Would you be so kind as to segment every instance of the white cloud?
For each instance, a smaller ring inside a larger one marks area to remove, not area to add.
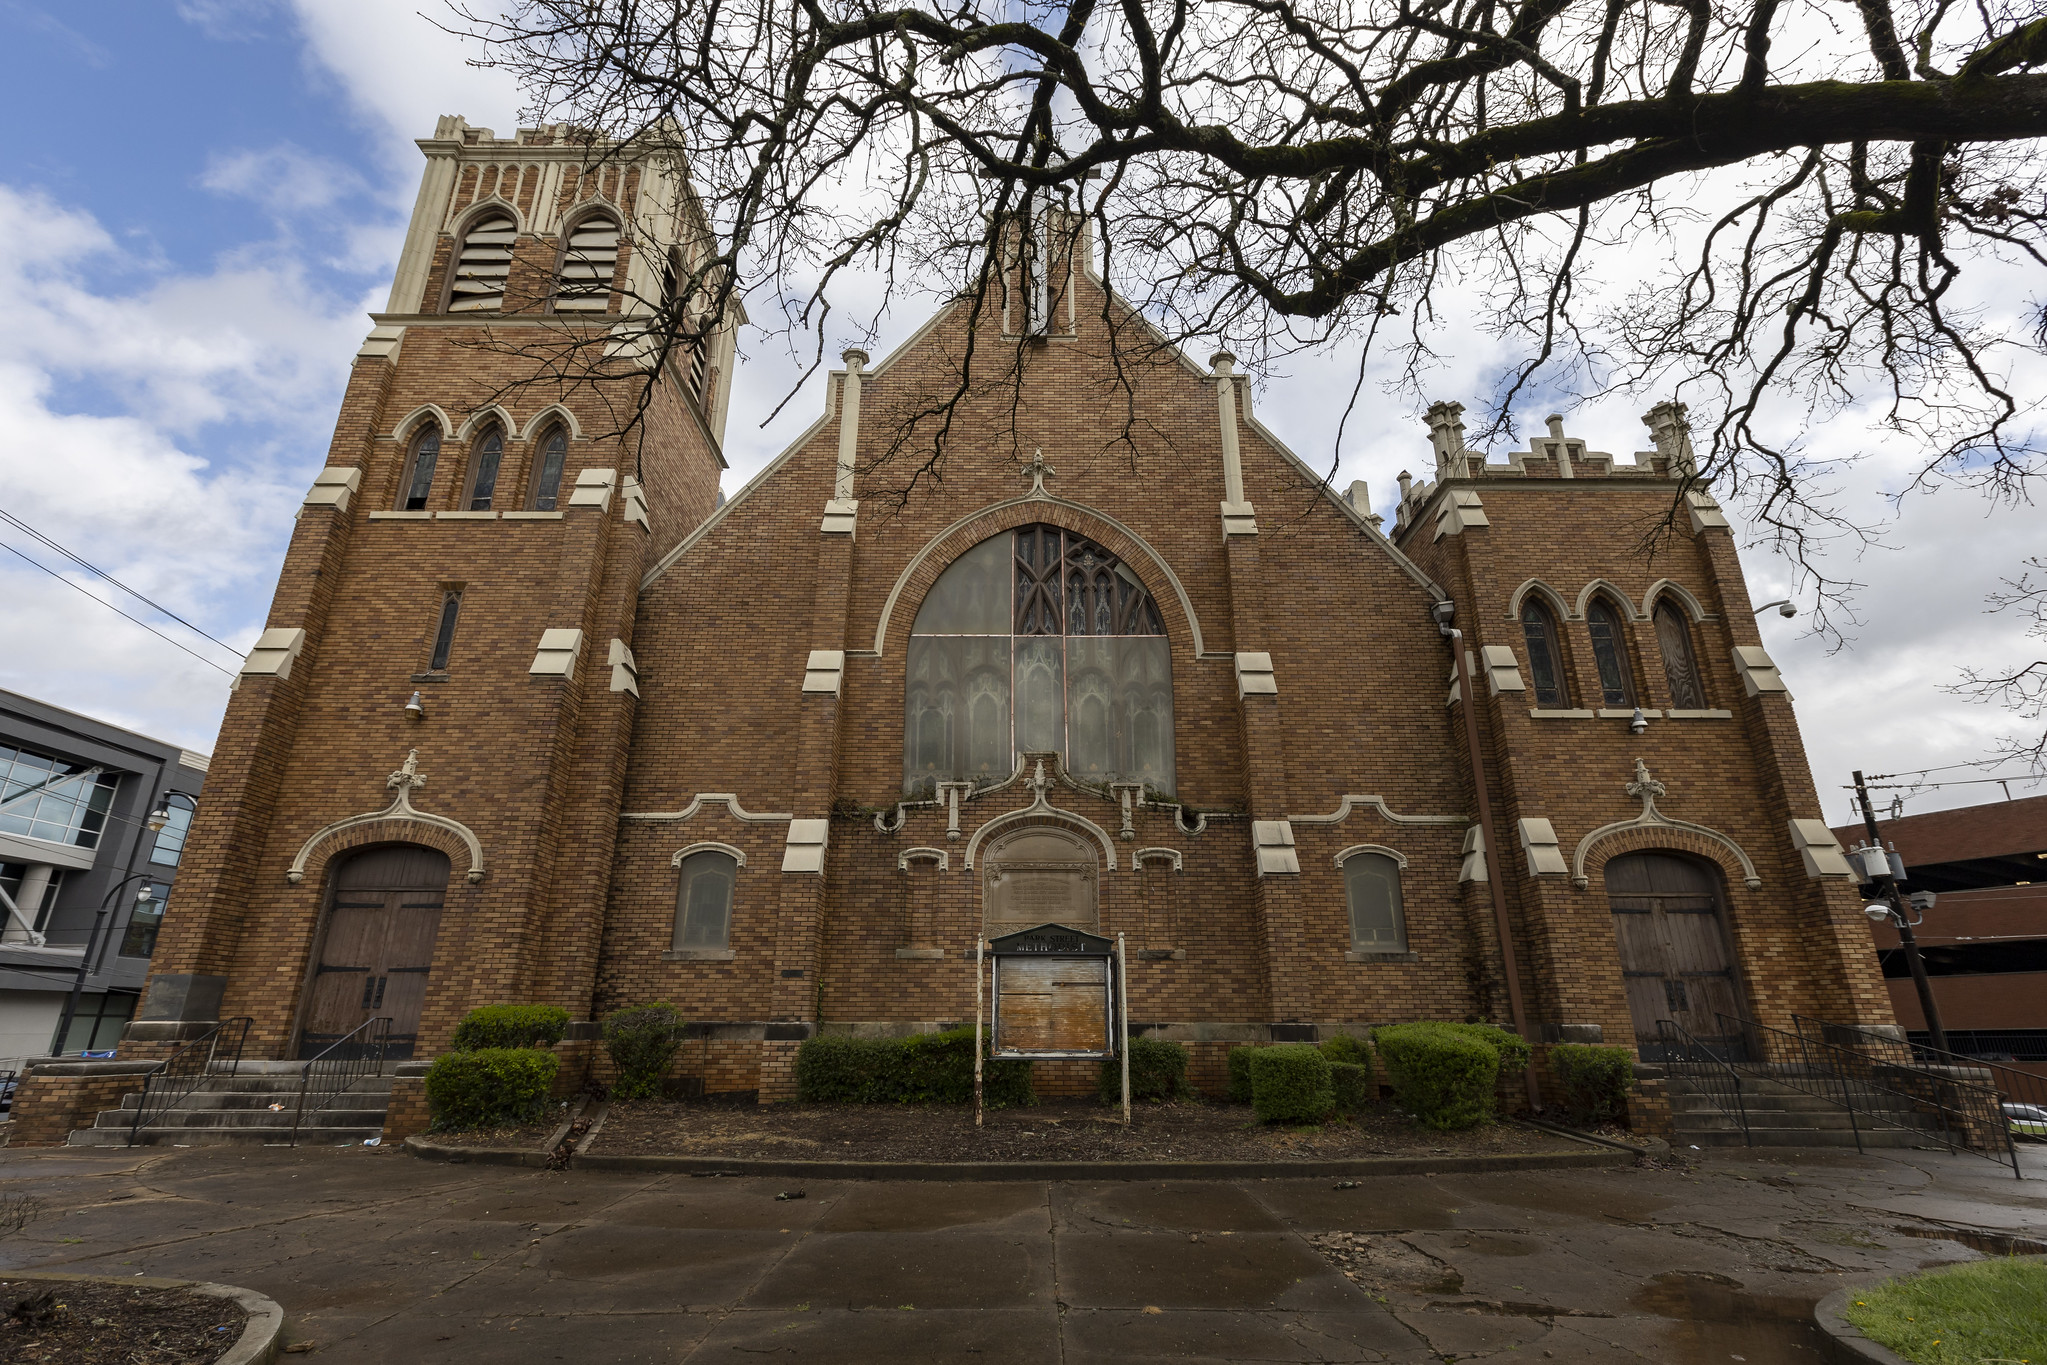
[[[210,190],[251,200],[276,215],[287,216],[324,208],[363,189],[363,179],[351,168],[287,143],[266,149],[216,153],[210,158],[199,182]]]

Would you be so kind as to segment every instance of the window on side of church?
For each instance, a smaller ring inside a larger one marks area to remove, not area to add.
[[[492,209],[472,223],[464,237],[450,283],[449,312],[482,311],[500,311],[503,306],[505,289],[517,236],[517,223],[508,211]]]
[[[737,863],[729,854],[706,849],[690,855],[682,861],[672,945],[672,951],[727,949]]]
[[[1135,573],[1104,547],[1055,526],[1030,526],[987,540],[960,557],[934,582],[913,624],[907,662],[904,749],[905,791],[929,794],[940,780],[998,782],[1010,775],[1020,752],[1057,752],[1075,778],[1139,782],[1169,794],[1174,783],[1170,652],[1157,606]]]
[[[470,470],[467,496],[463,505],[470,511],[491,510],[503,453],[503,433],[493,425],[477,443]]]
[[[566,235],[553,305],[556,312],[608,312],[619,250],[620,232],[618,221],[603,213],[594,213],[579,220]]]
[[[1599,678],[1604,706],[1612,709],[1634,705],[1630,674],[1620,620],[1612,606],[1603,599],[1595,599],[1587,609],[1586,616],[1595,665]]]
[[[1692,648],[1689,629],[1679,609],[1666,597],[1658,603],[1654,612],[1654,624],[1669,686],[1672,707],[1678,709],[1704,709],[1706,705],[1702,683]]]
[[[429,662],[429,672],[443,672],[447,670],[461,605],[461,595],[459,591],[447,591],[444,596]]]
[[[1399,866],[1395,859],[1381,854],[1357,853],[1344,860],[1343,873],[1349,909],[1353,952],[1400,953],[1408,951],[1401,894]]]
[[[1525,603],[1521,615],[1537,707],[1567,710],[1571,705],[1567,680],[1562,668],[1555,622],[1549,610],[1531,596]]]
[[[536,463],[531,502],[532,510],[547,511],[558,510],[559,489],[566,457],[567,433],[564,428],[555,427],[542,438]]]
[[[419,432],[412,443],[401,491],[399,510],[424,510],[431,492],[441,446],[440,428],[429,421]]]

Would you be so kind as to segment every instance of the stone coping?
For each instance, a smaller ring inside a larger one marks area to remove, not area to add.
[[[1910,1360],[1871,1340],[1845,1318],[1843,1312],[1854,1296],[1904,1276],[1888,1276],[1837,1289],[1819,1300],[1814,1309],[1814,1319],[1822,1334],[1823,1342],[1822,1353],[1831,1365],[1914,1365]],[[2047,1256],[2032,1255],[2016,1259],[2047,1261]]]
[[[215,1283],[145,1276],[117,1277],[73,1274],[44,1270],[8,1270],[0,1278],[60,1282],[92,1282],[124,1287],[175,1288],[206,1296],[232,1299],[250,1315],[238,1340],[213,1365],[268,1365],[277,1355],[285,1322],[283,1308],[271,1298],[249,1289]]]
[[[54,1077],[113,1077],[150,1075],[161,1069],[164,1064],[162,1060],[135,1059],[75,1060],[51,1058],[31,1058],[25,1060],[22,1067],[23,1075]]]
[[[591,1154],[578,1150],[568,1162],[572,1169],[742,1177],[756,1176],[824,1180],[1030,1181],[1372,1177],[1621,1167],[1631,1165],[1643,1151],[1565,1133],[1586,1146],[1586,1151],[1457,1156],[1355,1158],[1323,1161],[1092,1161],[936,1162],[826,1161],[667,1155]],[[428,1160],[544,1168],[548,1154],[522,1148],[469,1146],[417,1134],[404,1140],[405,1151]]]

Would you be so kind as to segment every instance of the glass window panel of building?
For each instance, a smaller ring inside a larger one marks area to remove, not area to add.
[[[119,780],[115,775],[102,772],[92,779],[84,776],[90,765],[53,758],[29,750],[0,745],[0,803],[0,832],[94,849],[104,825]]]
[[[151,882],[151,899],[146,902],[137,901],[134,905],[119,948],[119,956],[148,959],[153,956],[154,946],[159,933],[170,888],[167,882]]]
[[[194,812],[191,805],[165,799],[164,804],[169,817],[164,826],[157,834],[150,858],[153,863],[174,866],[179,863],[190,829]]]
[[[929,793],[939,780],[997,782],[1011,775],[1019,752],[1057,752],[1072,775],[1086,780],[1142,782],[1164,794],[1173,791],[1173,739],[1170,653],[1157,605],[1136,575],[1106,548],[1060,527],[1027,526],[980,543],[949,566],[928,592],[911,629],[905,692],[905,791]]]
[[[1353,950],[1363,952],[1406,952],[1407,946],[1398,862],[1382,854],[1357,853],[1344,860],[1343,871],[1349,909]]]
[[[682,861],[672,945],[672,950],[723,950],[729,946],[730,922],[737,867],[735,858],[716,850],[704,850],[690,855]]]

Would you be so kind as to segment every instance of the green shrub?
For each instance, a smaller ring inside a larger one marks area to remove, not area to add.
[[[810,1103],[970,1103],[973,1096],[973,1029],[965,1028],[901,1038],[859,1038],[841,1035],[819,1035],[805,1041],[798,1050],[795,1073],[799,1101]],[[1034,1104],[1030,1062],[1016,1059],[984,1060],[984,1100],[991,1108]]]
[[[1550,1061],[1559,1082],[1566,1109],[1573,1123],[1590,1124],[1624,1119],[1627,1112],[1627,1099],[1633,1080],[1633,1055],[1627,1047],[1578,1044],[1561,1044],[1550,1049]]]
[[[1440,1130],[1462,1129],[1487,1121],[1494,1110],[1494,1087],[1500,1064],[1499,1052],[1489,1038],[1473,1033],[1472,1027],[1419,1023],[1380,1027],[1374,1033],[1374,1041],[1391,1080],[1397,1102],[1422,1125]]]
[[[1185,1048],[1177,1042],[1140,1035],[1129,1039],[1131,1100],[1162,1102],[1192,1095],[1186,1078],[1188,1056]],[[1101,1062],[1098,1088],[1103,1103],[1121,1103],[1121,1060],[1109,1057]]]
[[[1252,1102],[1253,1094],[1251,1064],[1259,1048],[1247,1045],[1230,1049],[1226,1054],[1227,1076],[1226,1097],[1230,1102],[1248,1104]]]
[[[553,1053],[530,1048],[488,1048],[444,1053],[433,1061],[425,1077],[425,1091],[433,1117],[431,1127],[436,1130],[514,1126],[535,1122],[544,1115],[560,1059]]]
[[[1500,1075],[1514,1075],[1526,1070],[1532,1059],[1532,1051],[1529,1044],[1515,1032],[1495,1025],[1478,1023],[1456,1023],[1437,1025],[1473,1038],[1493,1048],[1498,1057]]]
[[[1365,1066],[1333,1060],[1330,1064],[1332,1092],[1335,1108],[1339,1113],[1356,1114],[1368,1106],[1374,1098],[1371,1070]]]
[[[1369,1044],[1351,1035],[1339,1034],[1322,1041],[1318,1046],[1323,1054],[1332,1064],[1343,1063],[1370,1068],[1373,1063]]]
[[[1251,1064],[1254,1111],[1263,1122],[1313,1123],[1321,1120],[1333,1106],[1330,1063],[1313,1044],[1289,1042],[1256,1049]]]
[[[662,1082],[668,1066],[680,1046],[679,1036],[682,1022],[673,1006],[662,1001],[617,1012],[603,1022],[603,1040],[618,1074],[612,1088],[612,1097],[621,1100],[659,1099],[662,1095]]]
[[[464,1051],[500,1048],[519,1048],[560,1042],[566,1033],[570,1014],[564,1009],[551,1006],[502,1004],[485,1006],[471,1010],[458,1024],[452,1039],[453,1049]]]

